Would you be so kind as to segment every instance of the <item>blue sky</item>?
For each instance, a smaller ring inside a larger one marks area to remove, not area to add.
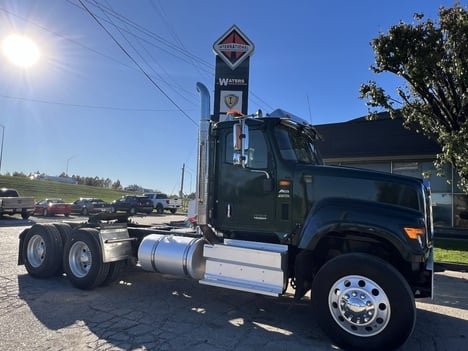
[[[25,35],[35,41],[41,53],[39,63],[27,69],[14,66],[0,54],[0,124],[5,127],[5,135],[1,173],[20,171],[27,173],[38,171],[53,176],[69,170],[67,174],[120,180],[123,186],[134,184],[176,195],[180,188],[182,164],[186,164],[185,193],[195,191],[197,126],[200,115],[200,99],[194,87],[199,80],[213,93],[215,57],[212,48],[214,42],[234,24],[255,44],[255,51],[250,61],[250,85],[249,108],[252,112],[260,108],[266,113],[280,107],[316,124],[335,123],[363,116],[368,112],[365,102],[359,99],[359,86],[372,78],[391,91],[401,82],[390,76],[372,74],[369,69],[375,58],[369,41],[401,20],[410,23],[415,12],[424,13],[427,18],[437,19],[439,6],[451,7],[455,1],[401,0],[382,1],[368,0],[287,1],[245,0],[230,1],[210,0],[191,1],[187,0],[110,0],[82,1],[119,43],[156,83],[151,82],[77,0],[1,0],[0,5],[0,42],[10,33]]]

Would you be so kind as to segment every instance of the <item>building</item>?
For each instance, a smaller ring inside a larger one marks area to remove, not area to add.
[[[444,171],[445,175],[438,175],[433,164],[437,153],[441,152],[440,146],[423,135],[409,130],[403,127],[401,118],[391,119],[388,113],[380,113],[375,120],[369,120],[363,117],[341,123],[318,125],[316,127],[323,140],[317,144],[325,164],[357,167],[412,176],[428,180],[432,191],[433,212],[436,234],[451,236],[468,235],[468,196],[457,188],[457,176],[451,167],[447,166]]]

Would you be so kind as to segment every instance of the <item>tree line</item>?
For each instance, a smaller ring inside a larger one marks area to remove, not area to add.
[[[76,175],[69,176],[64,172],[58,176],[54,178],[72,179],[77,183],[75,184],[85,185],[104,188],[109,189],[117,190],[134,191],[140,191],[144,188],[136,184],[131,185],[124,188],[121,184],[120,180],[113,181],[109,178],[91,177],[87,177]],[[11,175],[9,172],[4,175],[11,176],[24,177],[32,179],[46,179],[46,175],[37,171],[37,172],[26,174],[23,172],[13,172]]]

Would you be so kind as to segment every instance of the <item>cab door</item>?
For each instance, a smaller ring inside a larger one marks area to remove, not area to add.
[[[215,212],[217,226],[221,229],[239,233],[243,232],[247,233],[272,232],[274,226],[276,213],[276,201],[274,185],[276,176],[268,142],[262,127],[253,125],[248,127],[248,145],[244,151],[245,161],[243,165],[238,163],[240,157],[239,152],[235,150],[235,130],[226,130],[220,133],[218,141],[217,166],[215,189]]]

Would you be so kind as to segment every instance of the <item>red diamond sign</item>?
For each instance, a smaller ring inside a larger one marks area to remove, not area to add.
[[[216,54],[220,56],[227,65],[233,70],[240,64],[248,57],[252,55],[254,50],[254,46],[252,42],[244,35],[236,25],[233,25],[223,36],[214,43],[213,48]]]

